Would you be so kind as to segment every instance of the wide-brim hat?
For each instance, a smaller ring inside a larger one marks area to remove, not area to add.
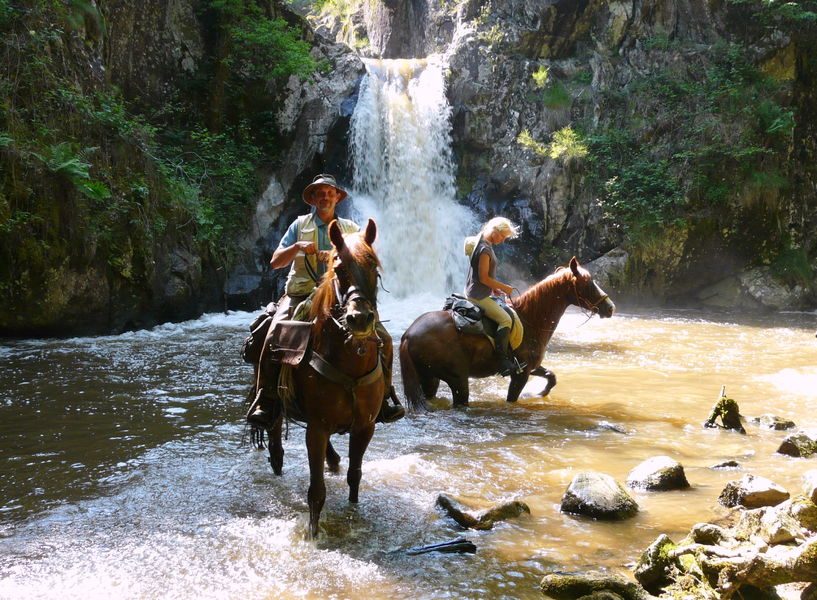
[[[320,174],[315,177],[312,183],[307,186],[302,193],[302,197],[305,203],[314,206],[314,202],[311,197],[313,190],[317,187],[323,185],[327,185],[336,189],[341,195],[337,202],[339,203],[347,197],[348,193],[343,188],[338,185],[334,176],[326,174]]]

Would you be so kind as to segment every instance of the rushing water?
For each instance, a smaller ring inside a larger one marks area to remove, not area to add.
[[[353,203],[359,222],[372,215],[383,230],[400,234],[385,237],[378,242],[378,252],[391,282],[391,291],[401,298],[417,293],[418,279],[425,291],[440,295],[458,287],[464,275],[462,271],[462,244],[465,236],[475,232],[476,227],[469,212],[455,201],[455,182],[450,130],[451,109],[446,98],[444,68],[441,56],[420,60],[365,60],[367,74],[362,82],[358,101],[350,125],[350,157],[354,166],[354,184]]]
[[[779,456],[774,451],[785,433],[747,427],[747,436],[701,427],[723,384],[746,416],[772,412],[804,426],[817,426],[817,347],[815,314],[789,314],[749,322],[682,312],[622,314],[601,322],[570,311],[562,321],[545,360],[560,380],[549,398],[529,397],[509,406],[503,400],[506,381],[496,377],[472,383],[472,404],[467,410],[452,410],[445,386],[433,412],[378,427],[364,461],[360,505],[348,505],[345,476],[328,476],[320,539],[306,542],[308,471],[302,429],[292,426],[286,446],[284,477],[274,477],[263,453],[241,445],[243,401],[250,369],[238,359],[238,347],[252,314],[211,315],[195,321],[111,337],[5,342],[0,352],[0,598],[342,598],[537,598],[537,583],[546,572],[602,568],[622,573],[662,531],[677,539],[693,524],[722,514],[715,500],[725,484],[747,472],[765,476],[797,493],[802,473],[817,461]],[[632,520],[611,524],[560,514],[559,500],[574,474],[585,468],[609,473],[621,482],[642,459],[667,454],[684,464],[692,489],[678,492],[634,493],[642,511]],[[452,494],[478,509],[517,498],[529,504],[532,513],[483,532],[463,531],[433,505],[439,492]],[[396,337],[427,304],[439,301],[417,299],[383,304],[382,311]],[[406,548],[465,536],[479,547],[475,555],[406,555]],[[740,470],[719,472],[708,467],[727,458],[739,461]],[[343,456],[348,438],[335,436]]]

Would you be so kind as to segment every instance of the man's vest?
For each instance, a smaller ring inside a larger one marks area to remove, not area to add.
[[[299,252],[293,261],[289,272],[286,284],[286,293],[290,296],[308,296],[316,286],[306,267],[306,263],[308,259],[314,273],[318,272],[317,255],[306,256],[303,252]],[[318,247],[318,228],[314,219],[314,212],[297,218],[297,241],[311,241]],[[340,218],[335,218],[343,235],[359,231],[359,226],[351,220]]]

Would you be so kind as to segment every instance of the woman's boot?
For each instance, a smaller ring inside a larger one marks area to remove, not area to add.
[[[509,342],[510,329],[506,327],[498,329],[494,337],[495,343],[495,356],[499,363],[499,374],[503,376],[509,375],[518,371],[518,366],[516,362],[513,358]]]

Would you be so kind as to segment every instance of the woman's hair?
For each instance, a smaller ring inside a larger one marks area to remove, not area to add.
[[[519,228],[508,219],[504,217],[494,217],[484,224],[481,230],[481,235],[486,236],[494,232],[500,232],[504,234],[506,238],[516,238],[519,234]]]

